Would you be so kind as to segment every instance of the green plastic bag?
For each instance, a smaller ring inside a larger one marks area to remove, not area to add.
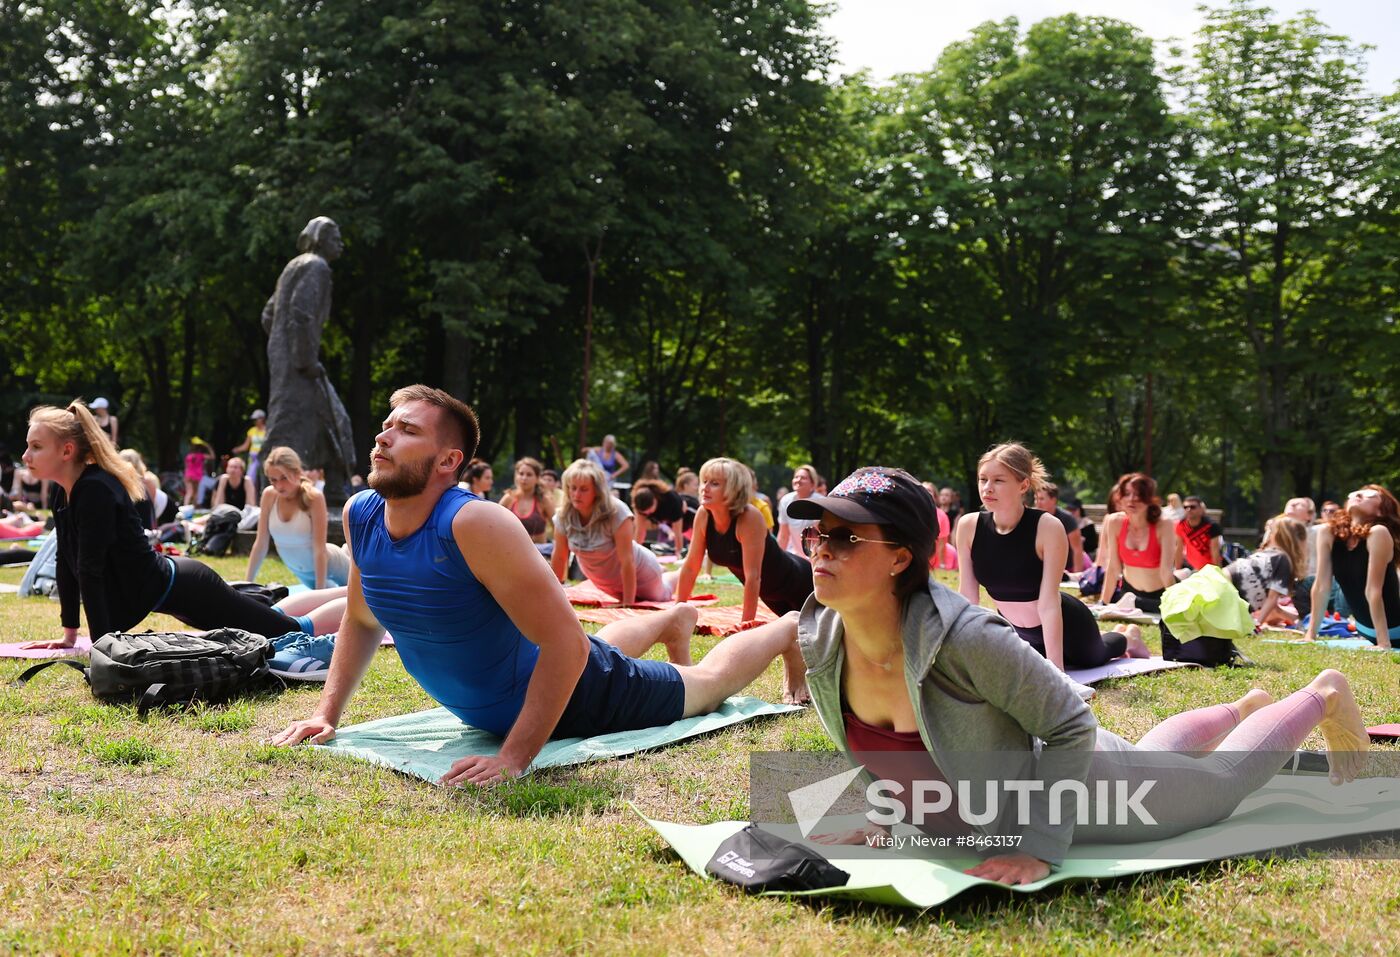
[[[1204,636],[1233,640],[1251,637],[1254,633],[1255,624],[1246,601],[1241,597],[1229,577],[1220,566],[1208,565],[1185,580],[1167,588],[1159,603],[1163,622],[1182,643]]]

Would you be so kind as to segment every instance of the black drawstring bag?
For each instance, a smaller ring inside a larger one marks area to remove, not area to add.
[[[722,880],[735,884],[752,894],[767,891],[802,891],[844,886],[848,883],[850,875],[837,867],[819,853],[803,845],[784,840],[751,824],[721,844],[706,866],[706,871]]]

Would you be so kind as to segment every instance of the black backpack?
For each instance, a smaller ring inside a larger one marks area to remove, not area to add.
[[[221,505],[207,519],[202,535],[191,546],[188,552],[192,555],[203,553],[212,556],[223,556],[228,552],[234,541],[242,518],[242,512],[230,505]]]
[[[784,839],[764,830],[754,824],[750,824],[721,843],[706,866],[707,872],[752,893],[767,891],[801,891],[843,886],[848,883],[850,875],[813,849]]]
[[[93,644],[88,667],[70,658],[48,660],[26,670],[13,682],[17,685],[24,684],[49,665],[64,664],[82,672],[96,698],[112,701],[137,699],[139,713],[143,715],[152,707],[194,701],[219,702],[268,682],[281,682],[267,667],[273,652],[272,643],[265,637],[237,629],[223,628],[199,634],[148,632],[138,634],[108,633]]]

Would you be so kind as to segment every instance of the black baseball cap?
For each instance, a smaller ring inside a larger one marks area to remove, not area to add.
[[[902,469],[878,466],[858,468],[824,495],[815,495],[790,502],[787,509],[789,517],[800,520],[818,520],[825,511],[849,523],[885,525],[895,528],[913,545],[922,546],[931,553],[936,540],[938,524],[933,502],[926,489],[911,475]]]

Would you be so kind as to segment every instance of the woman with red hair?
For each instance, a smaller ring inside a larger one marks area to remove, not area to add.
[[[1334,576],[1356,619],[1358,633],[1381,648],[1392,648],[1392,641],[1400,641],[1400,583],[1395,570],[1400,566],[1400,504],[1390,492],[1380,485],[1370,484],[1350,493],[1344,510],[1337,512],[1319,530],[1317,537],[1317,575],[1311,589],[1313,610],[1325,609]],[[1320,617],[1314,613],[1309,622],[1305,640],[1316,640]]]

